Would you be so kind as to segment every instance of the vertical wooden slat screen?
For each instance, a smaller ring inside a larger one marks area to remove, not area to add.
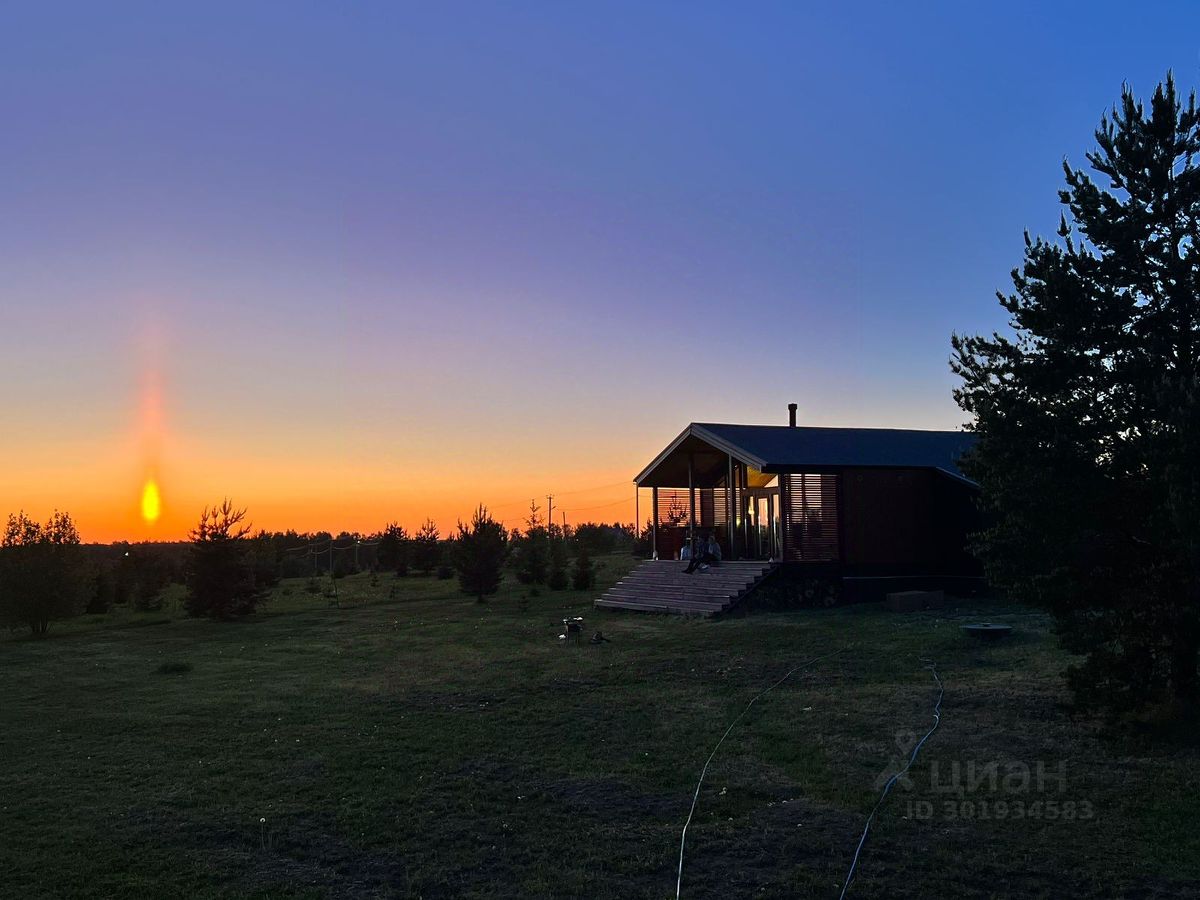
[[[786,518],[785,559],[790,562],[835,561],[839,559],[839,541],[838,476],[830,474],[789,474],[781,477]]]
[[[703,489],[704,504],[702,517],[702,523],[706,526],[726,526],[728,519],[728,502],[726,488],[721,487]]]
[[[655,512],[657,525],[687,525],[690,513],[690,504],[688,489],[658,488],[658,508]]]
[[[696,503],[697,527],[708,528],[726,525],[728,520],[728,502],[725,487],[696,488]],[[656,524],[687,526],[690,512],[690,501],[688,488],[658,488],[658,507],[655,518]]]

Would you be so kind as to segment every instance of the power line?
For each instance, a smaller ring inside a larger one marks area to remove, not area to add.
[[[318,548],[321,542],[308,544],[300,547],[287,548],[281,551],[284,554],[290,553],[305,552],[315,555],[320,555],[332,551],[341,552],[358,547],[371,547],[378,546],[382,541],[354,541],[344,546],[337,546],[334,540],[323,542],[325,546]]]
[[[591,510],[606,508],[622,504],[633,502],[633,498],[623,498],[623,499],[604,504],[594,506],[577,508],[570,508],[565,511],[569,512],[583,512]]]
[[[618,482],[577,489],[570,491],[561,491],[553,493],[553,497],[572,496],[610,489],[631,484],[632,480],[628,479]],[[489,510],[493,512],[515,506],[527,507],[529,499],[521,499],[495,504],[486,504]]]
[[[558,496],[569,496],[622,486],[627,486],[632,483],[632,479],[626,479],[620,482],[589,488],[580,489],[572,491],[559,492]]]

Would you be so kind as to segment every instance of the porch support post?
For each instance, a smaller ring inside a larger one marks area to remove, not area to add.
[[[767,524],[769,551],[769,556],[773,560],[777,558],[778,550],[777,544],[778,540],[777,530],[775,525],[777,516],[777,512],[776,503],[777,495],[773,493],[767,494],[768,504],[768,519]]]
[[[635,508],[634,531],[634,535],[635,547],[640,535],[640,485],[635,482]]]
[[[750,521],[748,513],[745,507],[745,502],[748,492],[748,471],[744,463],[740,468],[740,494],[741,492],[739,512],[742,520],[743,543],[748,555],[751,548],[751,542]]]
[[[693,547],[696,512],[694,477],[694,455],[689,453],[688,458],[689,505],[689,521],[688,534],[689,548]]]
[[[658,559],[657,542],[658,520],[658,487],[653,485],[652,490],[652,558]]]
[[[730,559],[737,559],[735,543],[736,529],[736,491],[734,483],[734,464],[732,456],[729,455],[726,488],[727,522]]]

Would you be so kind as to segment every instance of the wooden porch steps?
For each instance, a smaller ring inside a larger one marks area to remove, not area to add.
[[[687,562],[664,560],[643,562],[595,602],[595,607],[706,616],[711,616],[728,610],[773,570],[775,564],[761,561],[729,561],[689,575],[684,572]]]

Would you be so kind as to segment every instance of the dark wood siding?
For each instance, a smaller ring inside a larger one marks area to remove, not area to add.
[[[933,486],[934,473],[929,470],[897,469],[852,469],[845,471],[843,479],[843,523],[845,539],[844,560],[847,566],[867,569],[886,568],[900,571],[920,569],[928,570],[937,563],[939,554],[934,529],[935,524]]]
[[[865,574],[977,575],[979,564],[965,550],[967,534],[975,528],[974,489],[933,469],[864,469],[846,469],[843,474],[843,513],[844,559],[847,568]]]

